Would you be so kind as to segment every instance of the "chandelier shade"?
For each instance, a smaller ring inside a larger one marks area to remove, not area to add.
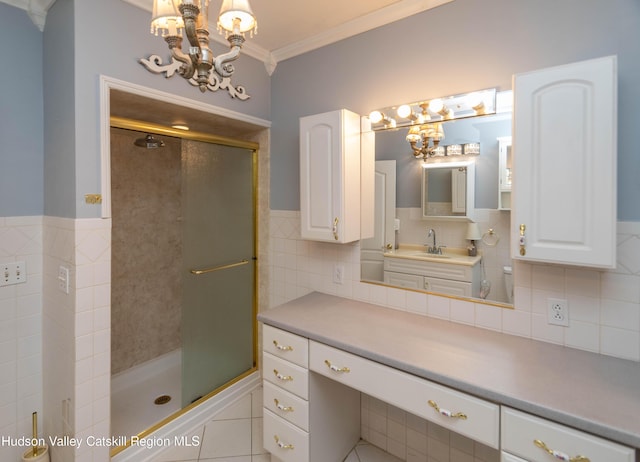
[[[242,33],[250,31],[252,34],[257,31],[257,21],[252,11],[248,0],[224,0],[221,7],[218,20],[218,27],[228,32],[237,33]]]
[[[164,73],[168,77],[178,74],[194,85],[198,86],[202,92],[209,90],[227,89],[232,97],[237,97],[243,100],[249,98],[242,86],[234,87],[229,81],[235,70],[233,63],[239,56],[245,40],[244,33],[250,31],[252,36],[257,30],[257,21],[252,11],[248,0],[223,0],[217,23],[219,32],[225,31],[226,38],[229,43],[229,51],[215,57],[209,45],[210,39],[208,14],[210,0],[153,0],[151,24],[151,34],[163,36],[171,53],[171,62],[165,65],[159,56],[153,55],[146,59],[142,58],[138,61],[153,73]],[[183,52],[183,37],[189,43]]]
[[[155,0],[153,4],[153,8],[151,24],[151,33],[155,35],[160,35],[163,37],[181,35],[184,28],[184,21],[178,9],[178,4],[179,0]]]

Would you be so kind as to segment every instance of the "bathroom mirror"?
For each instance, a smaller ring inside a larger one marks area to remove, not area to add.
[[[388,217],[386,229],[396,230],[385,233],[385,220],[376,218],[376,237],[361,241],[362,280],[384,284],[384,252],[396,252],[406,245],[426,254],[427,245],[432,246],[432,237],[428,237],[428,230],[433,229],[437,238],[437,246],[443,246],[445,255],[456,250],[466,251],[471,241],[467,240],[469,223],[477,223],[481,238],[475,241],[481,260],[479,271],[481,280],[489,284],[489,291],[483,291],[482,301],[502,305],[512,304],[505,282],[512,276],[507,274],[511,264],[509,245],[510,211],[499,208],[499,140],[511,135],[511,112],[510,107],[505,111],[500,111],[496,114],[468,118],[443,123],[445,137],[442,145],[464,145],[470,143],[479,145],[479,154],[467,157],[429,159],[438,167],[423,169],[421,160],[416,160],[406,139],[407,128],[375,131],[376,177],[385,178],[380,184],[389,184],[389,172],[383,172],[382,163],[388,170],[389,161],[394,161],[395,187],[395,209],[383,211],[384,196],[376,192],[376,216]],[[423,174],[427,177],[427,203],[431,203],[432,194],[428,190],[437,180],[431,178],[431,171],[444,172],[450,185],[453,165],[446,166],[445,161],[470,162],[466,167],[466,212],[462,218],[453,218],[456,213],[430,215],[424,213],[422,201],[424,190]],[[440,293],[430,285],[432,293]],[[392,283],[386,285],[402,286]]]
[[[473,220],[475,184],[475,161],[427,163],[423,165],[422,176],[422,185],[421,204],[423,217],[427,219],[431,218]]]

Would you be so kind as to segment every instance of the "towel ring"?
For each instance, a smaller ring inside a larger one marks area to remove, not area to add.
[[[486,245],[490,247],[493,247],[497,245],[500,239],[500,238],[496,231],[492,228],[490,228],[487,232],[483,234],[482,238],[482,242]]]

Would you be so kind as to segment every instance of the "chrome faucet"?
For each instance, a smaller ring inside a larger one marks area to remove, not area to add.
[[[436,239],[436,233],[434,229],[429,229],[428,232],[427,239],[431,237],[433,238],[433,244],[434,245],[430,246],[427,244],[425,244],[427,248],[427,253],[432,254],[442,254],[442,250],[440,246],[437,246]]]

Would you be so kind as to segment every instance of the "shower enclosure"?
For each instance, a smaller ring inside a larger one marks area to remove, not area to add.
[[[146,135],[132,123],[112,124],[111,136],[112,278],[112,436],[129,436],[138,434],[172,416],[180,415],[185,409],[254,370],[256,366],[256,214],[257,144],[195,134],[186,135],[166,128],[153,134],[166,145],[152,150],[134,145],[134,141]]]

